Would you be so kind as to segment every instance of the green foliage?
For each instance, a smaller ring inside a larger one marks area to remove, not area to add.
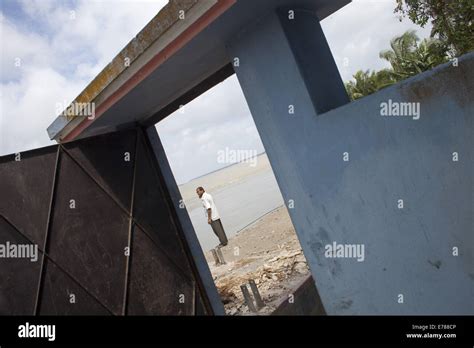
[[[380,52],[380,58],[384,59],[390,64],[391,68],[382,70],[377,72],[359,71],[354,75],[354,80],[346,83],[346,89],[351,99],[354,100],[373,93],[381,89],[410,77],[431,69],[440,64],[448,61],[447,48],[440,40],[434,39],[425,39],[420,42],[414,31],[408,31],[401,35],[391,40],[390,49]]]
[[[352,100],[358,99],[365,96],[373,93],[396,82],[393,78],[391,72],[387,69],[381,71],[375,72],[365,71],[359,70],[354,76],[354,80],[346,83],[346,89],[349,95]]]
[[[354,80],[347,82],[345,86],[350,98],[354,100],[373,93],[385,87],[420,73],[431,69],[440,64],[446,62],[451,58],[459,56],[470,51],[474,50],[474,0],[395,0],[397,5],[394,12],[400,14],[400,19],[406,15],[413,23],[424,27],[429,21],[432,25],[431,37],[420,42],[414,31],[409,31],[391,40],[390,49],[380,52],[380,57],[388,62],[391,67],[378,72],[358,71],[354,76]]]
[[[401,18],[406,16],[414,23],[423,27],[430,21],[432,25],[431,38],[437,38],[444,44],[452,57],[459,56],[468,52],[474,50],[474,27],[473,23],[474,15],[474,0],[396,0],[397,6],[393,12],[400,14]]]
[[[438,65],[447,61],[447,48],[438,39],[425,39],[418,45],[419,40],[414,31],[407,31],[402,35],[391,40],[391,49],[380,52],[380,58],[387,60],[390,64],[392,68],[391,73],[396,81],[400,81],[425,71],[429,70]]]

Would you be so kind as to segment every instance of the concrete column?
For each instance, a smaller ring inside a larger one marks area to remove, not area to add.
[[[350,102],[328,44],[319,22],[315,14],[306,10],[300,10],[288,8],[279,10],[278,15],[282,29],[286,37],[299,71],[308,91],[315,110],[318,115]]]
[[[318,20],[315,15],[304,10],[289,10],[283,9],[269,15],[253,27],[249,27],[227,45],[231,59],[238,58],[239,65],[234,68],[266,150],[306,257],[317,285],[318,262],[316,252],[311,246],[311,236],[317,228],[315,221],[318,198],[312,194],[311,189],[314,185],[314,176],[317,171],[317,163],[313,160],[315,151],[325,151],[320,148],[314,148],[316,132],[318,125],[318,115],[349,102],[337,68]],[[324,296],[327,292],[323,290],[321,294],[324,303]]]

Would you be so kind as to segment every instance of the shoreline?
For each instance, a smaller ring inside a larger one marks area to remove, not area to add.
[[[270,315],[282,301],[295,291],[298,286],[310,273],[286,207],[284,205],[265,214],[230,238],[227,246],[221,248],[226,264],[216,266],[211,251],[205,252],[205,256],[210,268],[215,283],[224,305],[227,315]],[[244,302],[240,287],[251,279],[255,281],[265,306],[256,313],[252,313]]]

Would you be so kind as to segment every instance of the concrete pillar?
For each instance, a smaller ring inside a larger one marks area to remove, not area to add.
[[[315,233],[316,227],[314,220],[318,198],[312,194],[311,189],[314,185],[314,177],[318,164],[313,160],[315,151],[325,151],[313,146],[318,125],[318,115],[349,102],[337,68],[318,20],[315,15],[304,10],[281,9],[276,13],[272,13],[253,26],[248,27],[227,45],[231,59],[238,58],[239,65],[234,68],[266,150],[306,257],[317,285],[317,256],[312,248],[310,235]],[[328,292],[322,291],[321,295],[324,304],[324,295]]]
[[[328,44],[319,22],[315,14],[305,10],[300,10],[288,8],[279,10],[278,15],[282,29],[286,37],[299,71],[308,91],[315,110],[318,115],[342,105],[350,102]]]

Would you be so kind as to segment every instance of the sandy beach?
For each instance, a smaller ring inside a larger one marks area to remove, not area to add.
[[[282,206],[266,215],[237,234],[229,240],[229,244],[221,249],[227,263],[216,267],[211,251],[205,254],[215,282],[224,303],[227,315],[261,315],[270,314],[280,302],[288,298],[298,284],[309,275],[309,270],[289,216],[286,207]],[[249,279],[254,279],[265,305],[258,313],[251,313],[245,303],[240,289],[240,285],[247,283]]]
[[[269,314],[294,291],[297,285],[309,275],[308,268],[294,229],[266,154],[260,154],[253,163],[239,163],[195,179],[179,187],[189,215],[204,252],[217,287],[225,306],[226,313],[230,315],[264,315]],[[211,251],[219,242],[209,226],[200,201],[195,192],[197,186],[202,186],[213,196],[230,243],[221,249],[227,264],[216,266]],[[252,313],[244,302],[240,286],[247,283],[250,278],[255,281],[265,305],[258,313]]]
[[[179,186],[179,188],[195,231],[203,250],[208,251],[217,245],[218,241],[209,225],[202,204],[195,191],[198,186],[204,187],[206,191],[212,195],[220,215],[226,234],[230,238],[247,226],[269,212],[284,204],[283,199],[266,154],[262,154],[256,158],[255,167],[248,163],[239,163],[201,177]]]

